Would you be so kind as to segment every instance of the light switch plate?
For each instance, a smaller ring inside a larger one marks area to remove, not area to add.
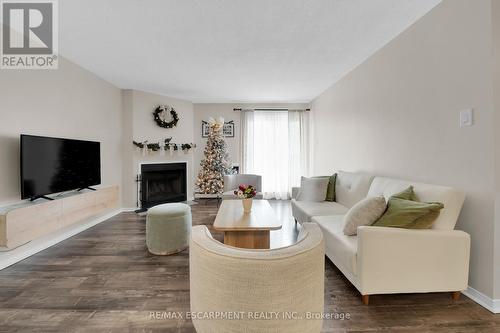
[[[473,109],[468,109],[460,111],[460,127],[465,127],[474,125],[473,124]]]

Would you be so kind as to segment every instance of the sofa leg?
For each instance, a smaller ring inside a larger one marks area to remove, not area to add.
[[[456,292],[452,292],[452,298],[454,301],[458,301],[460,297],[461,293],[460,291],[454,291]]]
[[[364,305],[369,305],[369,295],[362,295],[362,301]]]

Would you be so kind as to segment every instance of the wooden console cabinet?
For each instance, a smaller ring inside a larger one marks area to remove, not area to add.
[[[95,191],[90,191],[83,193],[76,193],[66,194],[52,201],[26,202],[0,208],[0,245],[4,250],[14,248],[40,237],[73,224],[85,222],[85,220],[117,208],[119,203],[119,186],[109,186],[100,188]]]

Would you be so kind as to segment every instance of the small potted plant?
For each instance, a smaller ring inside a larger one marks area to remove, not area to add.
[[[242,199],[243,209],[244,209],[244,213],[249,213],[251,212],[252,204],[252,200],[256,195],[257,193],[255,189],[252,185],[246,185],[240,184],[238,190],[234,190],[234,194],[238,196],[238,197]]]

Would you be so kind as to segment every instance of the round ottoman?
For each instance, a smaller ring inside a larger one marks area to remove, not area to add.
[[[146,244],[150,253],[157,255],[168,255],[177,253],[182,251],[188,247],[191,228],[192,223],[190,206],[182,203],[168,203],[155,206],[149,209],[147,213],[146,228]]]

